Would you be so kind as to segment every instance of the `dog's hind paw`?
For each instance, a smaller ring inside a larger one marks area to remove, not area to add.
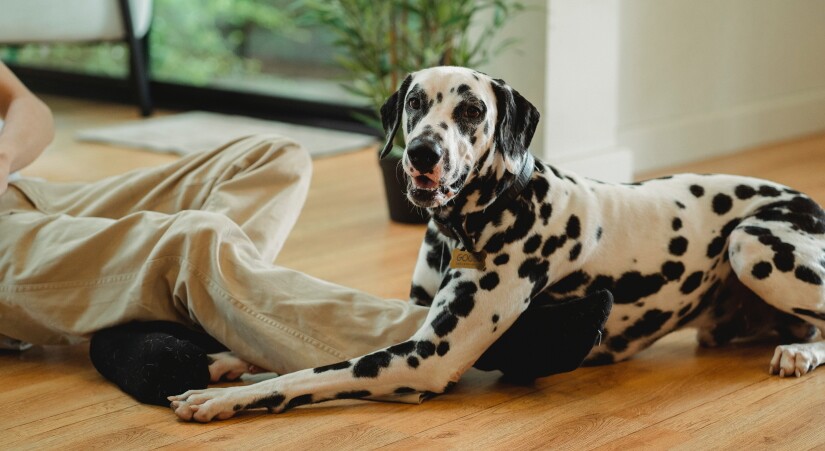
[[[769,373],[773,375],[778,375],[781,377],[787,377],[794,376],[799,377],[813,370],[819,364],[816,351],[808,342],[803,344],[793,344],[777,346],[769,368]]]

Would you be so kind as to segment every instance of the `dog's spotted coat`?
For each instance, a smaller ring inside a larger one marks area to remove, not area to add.
[[[277,412],[305,404],[328,400],[417,392],[441,393],[449,388],[531,303],[557,302],[606,288],[612,292],[615,302],[602,343],[587,357],[591,364],[623,360],[679,327],[697,327],[701,344],[712,345],[775,330],[795,344],[778,346],[769,369],[780,376],[803,375],[825,361],[825,346],[819,336],[825,324],[825,213],[812,199],[792,189],[763,180],[738,176],[684,174],[632,184],[607,184],[583,178],[529,158],[527,152],[539,115],[532,105],[503,82],[466,68],[438,67],[411,74],[381,110],[390,145],[397,129],[403,129],[407,145],[403,162],[409,181],[409,199],[432,213],[413,278],[411,301],[432,306],[425,324],[408,340],[362,357],[319,368],[304,370],[250,386],[190,391],[175,398],[172,407],[181,418],[202,421],[227,418],[242,409],[265,408]],[[485,270],[449,268],[451,249],[457,248],[486,253]],[[507,194],[525,164],[529,164],[527,185],[505,204],[495,201]]]

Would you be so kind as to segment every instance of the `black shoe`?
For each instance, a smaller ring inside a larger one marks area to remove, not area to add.
[[[191,330],[180,324],[169,322],[154,321],[150,322],[134,322],[105,329],[93,334],[90,345],[90,359],[100,374],[140,402],[164,406],[169,406],[167,396],[180,394],[190,389],[205,388],[210,381],[208,354],[228,350],[208,335]]]

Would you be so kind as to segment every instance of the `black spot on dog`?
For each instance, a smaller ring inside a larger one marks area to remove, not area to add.
[[[700,286],[704,273],[701,271],[696,271],[688,276],[682,285],[680,291],[684,294],[689,294],[696,290]]]
[[[597,229],[596,234],[596,239],[597,241],[601,239],[603,233],[603,229],[600,225]]]
[[[423,359],[425,359],[433,355],[435,352],[436,347],[435,344],[427,340],[422,340],[417,343],[416,350],[417,354]]]
[[[508,254],[504,253],[499,255],[494,258],[493,263],[498,266],[504,265],[504,264],[508,263],[510,258]]]
[[[466,84],[462,84],[458,86],[456,91],[458,94],[462,94],[470,90],[470,87]]]
[[[407,363],[410,367],[415,368],[416,368],[420,365],[419,359],[414,356],[411,356],[407,358]]]
[[[443,356],[449,351],[450,347],[449,342],[447,341],[441,341],[437,347],[436,352],[438,356]]]
[[[575,215],[571,215],[567,223],[566,228],[566,232],[567,236],[573,239],[577,239],[580,235],[581,230],[581,226],[579,218]]]
[[[677,200],[678,201],[675,201],[676,206],[680,209],[685,209],[686,207],[683,203]]]
[[[772,273],[773,267],[770,262],[762,261],[755,264],[752,269],[751,274],[756,278],[761,280],[766,278]]]
[[[691,304],[688,304],[679,310],[678,315],[680,318],[687,314],[692,306]]]
[[[814,318],[825,321],[825,313],[801,308],[792,308],[793,312],[797,313],[797,314]]]
[[[470,141],[471,145],[474,145],[476,143],[477,139],[478,138],[474,135],[470,137]]]
[[[772,235],[772,232],[768,229],[762,227],[754,226],[745,226],[742,230],[746,233],[755,236],[768,235]]]
[[[251,403],[246,405],[243,409],[247,410],[251,409],[262,408],[273,409],[279,407],[283,403],[285,399],[285,395],[276,392],[268,396],[258,399]]]
[[[671,281],[678,280],[682,276],[685,271],[685,267],[683,263],[674,261],[667,261],[662,266],[662,272],[667,280]]]
[[[494,314],[491,319],[493,323],[497,323],[498,322],[500,318],[498,314]]]
[[[489,291],[493,290],[500,282],[498,274],[494,272],[488,273],[479,280],[479,286],[483,289]]]
[[[795,269],[795,274],[796,278],[807,283],[815,285],[822,285],[822,280],[820,276],[816,274],[814,270],[807,266],[800,265]]]
[[[443,100],[443,96],[441,92],[438,92],[436,95],[436,99],[438,103],[441,103]]]
[[[713,258],[719,255],[723,250],[726,243],[726,238],[718,236],[712,240],[707,249],[707,254],[706,254],[708,258]]]
[[[478,289],[474,282],[469,281],[459,282],[454,291],[454,300],[449,305],[451,313],[459,317],[466,317],[471,312],[475,305],[474,296]]]
[[[687,239],[681,236],[673,238],[670,242],[669,247],[669,252],[673,255],[680,256],[684,254],[687,249],[688,243]]]
[[[581,270],[570,273],[549,287],[549,291],[556,293],[562,294],[571,292],[579,288],[590,280],[590,275]]]
[[[483,132],[485,136],[489,134],[489,122],[487,122],[485,121],[483,129]]]
[[[444,130],[447,130],[448,128],[448,126],[446,122],[442,122],[438,125]]]
[[[285,408],[287,410],[304,405],[311,404],[313,401],[313,394],[304,394],[306,395],[301,395],[293,398],[288,402]]]
[[[781,195],[781,191],[780,191],[776,188],[766,185],[761,185],[758,192],[760,196],[769,197],[777,197]]]
[[[566,243],[567,237],[562,235],[563,236],[550,236],[545,242],[542,248],[541,254],[545,257],[548,257],[554,253],[557,249],[561,247]]]
[[[392,354],[401,356],[409,354],[415,349],[416,343],[413,341],[407,341],[389,347],[389,348],[386,350]]]
[[[628,345],[628,341],[625,337],[621,336],[616,336],[610,338],[607,342],[608,348],[616,352],[621,352],[627,349]]]
[[[546,225],[547,225],[552,214],[553,208],[552,209],[552,204],[547,203],[543,203],[540,208],[539,212],[545,226]]]
[[[436,334],[440,337],[442,337],[450,333],[457,325],[458,321],[458,317],[451,313],[446,311],[441,311],[436,317],[431,324]]]
[[[689,187],[690,192],[696,197],[698,198],[703,196],[705,191],[703,187],[694,184]]]
[[[344,361],[328,365],[322,366],[317,367],[313,370],[316,374],[334,370],[340,370],[349,368],[352,364],[348,361]]]
[[[787,272],[791,271],[794,267],[795,263],[795,257],[792,251],[791,251],[786,248],[781,248],[783,249],[779,251],[775,251],[773,262],[777,269],[783,272]]]
[[[549,267],[549,263],[546,260],[538,258],[528,258],[520,266],[518,270],[518,274],[520,278],[528,278],[533,282],[547,275]]]
[[[756,190],[748,185],[738,185],[735,189],[734,194],[741,200],[745,200],[750,198],[756,195]]]
[[[524,254],[529,254],[535,252],[541,244],[541,236],[538,234],[534,234],[526,241],[523,247]]]
[[[719,215],[723,215],[731,210],[733,202],[731,197],[722,193],[720,193],[713,197],[712,203],[712,207],[714,212]]]
[[[569,260],[572,261],[576,260],[579,256],[581,252],[582,248],[582,244],[580,243],[575,244],[570,250],[569,255]]]
[[[395,389],[394,392],[396,394],[403,394],[414,393],[418,390],[416,390],[410,387],[403,386]]]
[[[428,305],[432,303],[433,297],[421,286],[416,284],[412,284],[410,292],[410,298],[414,300],[416,304],[421,305]]]
[[[377,377],[381,369],[388,367],[392,359],[392,355],[388,352],[384,351],[380,351],[361,357],[356,363],[353,368],[353,375],[357,378],[373,378]]]
[[[825,234],[825,213],[819,205],[809,198],[802,196],[797,196],[788,201],[778,201],[762,207],[756,214],[756,218],[765,221],[776,221],[789,223],[794,226],[794,230],[800,230],[812,234]]]
[[[354,391],[339,392],[335,396],[336,399],[358,399],[367,397],[371,396],[371,392],[367,390],[356,390]]]
[[[546,198],[550,188],[549,183],[545,178],[538,178],[531,181],[530,186],[534,193],[536,199],[540,201]]]
[[[643,337],[652,335],[659,331],[664,324],[673,316],[673,312],[667,312],[657,309],[653,309],[646,312],[643,317],[625,330],[623,335],[631,339],[637,339]]]
[[[675,231],[677,231],[681,229],[683,225],[682,220],[679,218],[677,217],[672,220],[672,229]]]
[[[665,283],[664,277],[660,274],[643,275],[636,271],[623,274],[616,282],[613,288],[614,302],[620,304],[628,304],[633,303],[643,298],[658,292]]]

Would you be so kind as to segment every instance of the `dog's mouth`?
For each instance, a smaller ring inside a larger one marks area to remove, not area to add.
[[[422,175],[424,174],[412,177],[412,182],[413,186],[417,189],[426,190],[432,190],[438,187],[439,182],[434,176],[430,175]]]
[[[443,205],[451,199],[456,193],[440,180],[431,174],[408,175],[408,189],[407,196],[411,202],[417,206],[424,208],[433,208]]]

